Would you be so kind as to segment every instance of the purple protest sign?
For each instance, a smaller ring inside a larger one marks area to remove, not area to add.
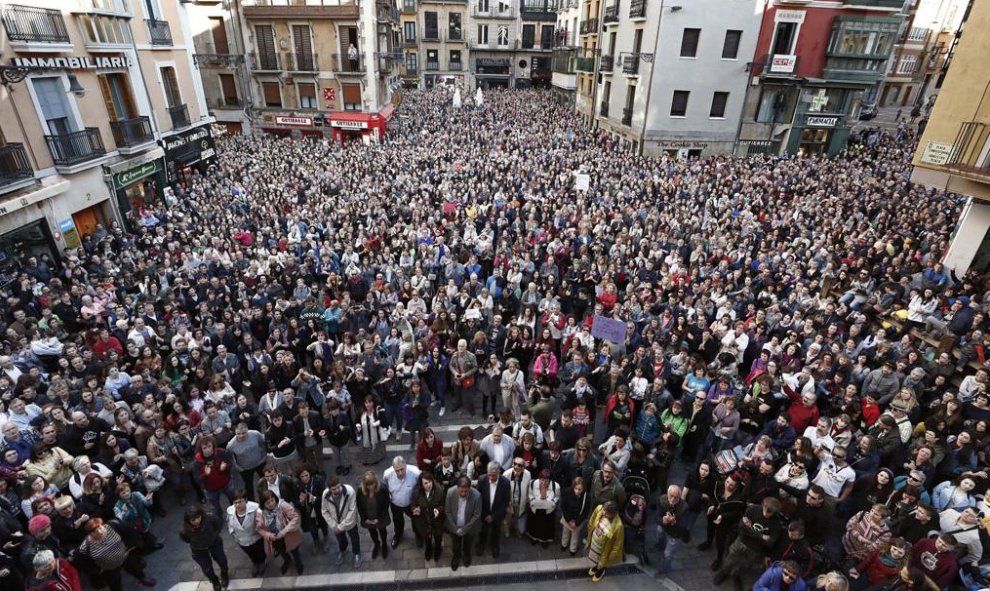
[[[594,316],[591,331],[592,336],[606,340],[615,343],[623,343],[626,335],[626,326],[625,322],[608,318],[601,316]]]

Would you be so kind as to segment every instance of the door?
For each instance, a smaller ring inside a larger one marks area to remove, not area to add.
[[[255,35],[258,52],[258,64],[260,69],[269,70],[278,70],[278,63],[273,29],[272,25],[256,25],[255,30]]]
[[[55,77],[33,78],[31,82],[35,90],[36,95],[47,125],[48,133],[52,135],[66,135],[76,130],[74,118],[70,117],[64,89],[61,78]]]
[[[78,233],[82,236],[86,236],[94,233],[97,225],[101,223],[96,207],[91,207],[75,213],[72,217]]]
[[[98,76],[102,95],[108,115],[112,121],[130,119],[136,117],[136,108],[133,102],[128,81],[122,74],[106,74]]]
[[[314,71],[311,31],[309,25],[293,25],[292,32],[294,43],[296,70],[305,71]]]

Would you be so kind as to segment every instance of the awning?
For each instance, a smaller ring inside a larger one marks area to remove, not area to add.
[[[341,121],[364,122],[370,121],[373,117],[377,117],[378,113],[352,112],[334,112],[327,115],[327,119],[330,121]]]
[[[390,121],[394,115],[395,111],[395,106],[391,103],[385,107],[379,113],[380,116],[387,121]]]

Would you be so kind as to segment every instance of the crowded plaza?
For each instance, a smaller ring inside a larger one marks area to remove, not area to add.
[[[403,93],[396,123],[377,145],[239,134],[218,139],[216,164],[129,214],[124,226],[102,227],[56,261],[32,258],[4,294],[0,395],[0,590],[155,588],[148,566],[160,552],[191,556],[215,591],[238,579],[391,569],[397,548],[416,548],[425,567],[442,565],[461,575],[479,561],[497,562],[509,541],[585,560],[586,578],[597,583],[629,558],[674,581],[689,550],[704,552],[711,588],[802,591],[983,589],[988,578],[990,399],[986,350],[990,296],[985,276],[945,268],[940,263],[966,198],[910,184],[914,130],[860,130],[837,157],[772,155],[684,160],[630,154],[586,126],[545,91],[492,91],[455,109],[446,88]]]

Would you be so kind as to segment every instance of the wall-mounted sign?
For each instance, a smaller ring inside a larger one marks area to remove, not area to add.
[[[806,11],[802,10],[777,10],[775,14],[775,22],[798,23],[798,24],[803,23],[805,17]]]
[[[46,58],[42,57],[22,58],[13,58],[10,64],[16,67],[30,67],[77,70],[84,69],[123,69],[130,66],[130,61],[127,57],[83,56],[71,56],[67,57],[56,57]]]
[[[309,127],[313,125],[313,119],[309,117],[281,116],[275,116],[275,123],[279,125],[303,127]]]
[[[323,97],[325,101],[329,102],[333,102],[335,99],[335,89],[331,87],[327,87],[323,89]]]
[[[672,150],[675,149],[705,149],[709,146],[708,142],[692,141],[659,141],[657,144],[660,149]]]
[[[804,124],[808,127],[831,128],[836,127],[839,121],[839,117],[835,116],[807,116]]]
[[[368,129],[368,124],[364,121],[331,120],[330,126],[343,129]]]
[[[929,141],[926,146],[919,161],[924,163],[936,165],[946,165],[953,149],[953,145],[939,142]]]
[[[769,67],[769,72],[776,73],[790,74],[794,72],[797,61],[797,55],[781,54],[773,54]]]
[[[156,160],[138,165],[127,170],[119,172],[113,175],[113,184],[115,189],[123,188],[154,174],[162,169],[162,159],[156,159]]]
[[[165,150],[166,164],[166,178],[168,183],[174,183],[178,178],[178,170],[215,156],[214,140],[208,126],[201,126],[162,140],[162,144]]]

